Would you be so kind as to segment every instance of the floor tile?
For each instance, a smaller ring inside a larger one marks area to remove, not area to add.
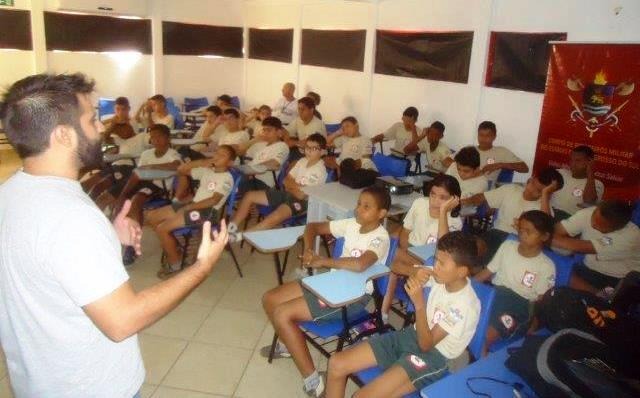
[[[244,348],[253,350],[257,343],[263,331],[267,321],[265,315],[261,313],[232,310],[221,308],[216,308],[209,316],[197,333],[193,340],[203,342],[233,347]]]
[[[161,386],[155,393],[152,398],[225,398],[224,396],[218,395],[213,395],[200,392],[185,390],[176,389],[167,387]]]
[[[174,364],[187,345],[187,341],[146,334],[139,335],[142,354],[146,370],[146,377],[145,382],[151,384],[159,384]]]
[[[178,338],[187,340],[192,338],[200,327],[212,309],[211,307],[199,305],[183,302],[174,310],[155,324],[145,330],[145,333],[166,337]]]
[[[142,398],[151,398],[153,394],[159,386],[148,384],[143,384],[143,385],[140,392]]]
[[[233,282],[225,294],[218,303],[217,306],[223,308],[255,312],[259,312],[263,311],[261,302],[262,296],[266,291],[276,286],[278,282],[272,281],[267,282],[244,278],[239,278]]]

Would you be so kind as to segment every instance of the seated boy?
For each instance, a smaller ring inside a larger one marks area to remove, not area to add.
[[[384,373],[358,391],[354,396],[371,397],[401,397],[421,389],[447,375],[449,360],[456,358],[462,354],[473,337],[479,320],[481,305],[468,277],[477,255],[477,250],[474,237],[456,230],[445,235],[437,243],[436,259],[434,268],[423,267],[407,281],[405,288],[415,307],[416,323],[400,330],[373,337],[348,349],[336,353],[329,359],[326,394],[326,398],[344,397],[347,377],[355,372],[375,366],[383,367]],[[431,288],[426,303],[423,294],[423,287],[425,283]]]
[[[229,169],[233,164],[236,157],[235,151],[229,145],[222,145],[217,148],[212,158],[193,161],[182,165],[178,169],[178,185],[175,197],[181,201],[149,211],[145,215],[145,219],[158,235],[162,247],[166,254],[168,266],[157,273],[159,277],[166,278],[181,270],[181,254],[178,249],[176,238],[172,234],[173,230],[186,226],[200,226],[206,221],[210,221],[214,224],[220,221],[222,214],[222,208],[231,192],[234,181]],[[190,195],[190,179],[200,182],[194,196]]]
[[[303,238],[304,246],[303,265],[307,267],[327,267],[335,269],[344,269],[360,272],[377,263],[386,261],[390,245],[389,236],[382,223],[390,207],[391,201],[388,191],[375,187],[371,187],[363,190],[359,197],[355,213],[355,218],[307,224]],[[314,320],[320,322],[341,319],[343,310],[329,307],[310,291],[303,287],[298,280],[286,283],[267,292],[263,297],[263,307],[281,341],[277,342],[274,358],[292,357],[303,378],[304,390],[311,397],[321,397],[324,390],[324,382],[316,370],[314,365],[302,331],[298,327],[297,322]],[[331,234],[336,237],[344,237],[344,245],[341,258],[325,258],[314,254],[313,250],[315,237],[325,234]],[[366,287],[367,295],[357,302],[347,306],[348,317],[354,315],[361,311],[370,300],[370,295],[373,291],[373,285],[369,282]],[[268,358],[271,346],[262,347],[261,354]]]
[[[424,129],[421,134],[413,138],[411,142],[404,148],[404,153],[409,154],[417,152],[425,153],[427,162],[426,166],[431,169],[438,172],[444,172],[446,169],[443,164],[444,159],[451,155],[451,151],[448,147],[442,140],[444,134],[445,128],[444,124],[438,121],[432,123],[430,127]]]
[[[191,137],[199,143],[189,146],[179,147],[178,151],[186,162],[193,160],[198,160],[207,157],[207,152],[210,153],[217,143],[221,135],[225,130],[224,125],[224,120],[221,109],[217,105],[207,106],[205,113],[205,120],[196,133]]]
[[[224,129],[221,134],[217,144],[220,145],[231,145],[238,155],[244,154],[243,145],[250,141],[249,133],[241,127],[240,113],[235,108],[230,108],[223,111],[224,119]]]
[[[148,99],[145,103],[143,103],[136,114],[135,118],[137,122],[147,128],[149,128],[154,125],[161,124],[165,125],[170,129],[174,129],[174,117],[168,112],[166,99],[163,95],[157,94]]]
[[[599,180],[595,179],[594,167],[594,152],[589,146],[581,145],[574,148],[571,153],[570,158],[569,169],[558,169],[564,180],[564,185],[562,189],[555,193],[551,204],[555,212],[556,220],[562,220],[567,218],[579,211],[581,209],[595,204],[602,199],[605,189],[603,183]]]
[[[403,157],[407,154],[405,151],[405,147],[415,139],[423,129],[416,124],[419,116],[418,110],[414,107],[409,107],[404,110],[402,117],[402,121],[394,124],[384,132],[373,137],[372,142],[377,143],[386,140],[395,140],[394,146],[392,148],[392,155]]]
[[[522,213],[529,210],[541,210],[549,215],[553,215],[550,203],[552,194],[563,186],[562,176],[554,168],[546,168],[538,175],[530,178],[524,187],[518,184],[506,184],[496,189],[477,194],[462,200],[463,206],[478,206],[486,203],[490,208],[498,210],[497,219],[494,228],[487,231],[481,235],[478,241],[480,254],[482,258],[481,263],[483,267],[491,260],[504,240],[511,234],[516,234],[515,223]]]
[[[543,248],[550,242],[553,235],[554,221],[550,215],[538,210],[531,210],[522,213],[518,221],[518,233],[519,241],[509,240],[504,241],[486,269],[476,275],[475,279],[481,282],[487,282],[492,278],[497,291],[490,318],[490,324],[483,347],[483,357],[487,354],[488,350],[500,337],[507,338],[516,333],[524,332],[532,315],[531,311],[533,303],[538,301],[555,283],[555,264],[543,252]]]
[[[318,107],[321,103],[321,97],[318,93],[311,91],[309,91],[306,96],[307,97],[312,98],[315,104],[314,114],[318,119],[322,120],[322,114],[319,112]]]
[[[325,158],[325,162],[328,167],[339,172],[339,165],[346,159],[352,159],[356,161],[358,168],[374,170],[377,170],[371,158],[372,152],[372,144],[370,139],[360,134],[358,120],[352,116],[348,116],[341,121],[341,128],[335,133],[329,136],[326,145],[340,148],[340,152],[337,158],[333,156]]]
[[[315,133],[307,138],[304,150],[305,157],[299,160],[289,172],[284,181],[284,191],[273,188],[263,190],[249,191],[243,197],[228,226],[229,236],[230,241],[241,241],[242,233],[238,231],[238,227],[249,215],[252,206],[257,205],[270,206],[274,210],[256,225],[246,230],[250,231],[270,229],[277,226],[292,216],[299,216],[306,213],[308,203],[306,194],[302,191],[302,187],[319,185],[325,183],[327,176],[326,168],[322,159],[322,155],[326,147],[326,140],[322,135]]]
[[[267,105],[261,105],[258,109],[254,109],[249,116],[245,121],[245,127],[249,129],[252,137],[256,137],[261,135],[262,129],[262,121],[267,118],[272,116],[272,112],[271,108]]]
[[[284,140],[290,148],[289,160],[294,161],[303,157],[301,150],[304,146],[306,138],[312,134],[318,133],[326,137],[326,129],[324,123],[314,115],[315,103],[310,97],[304,97],[298,100],[298,116],[292,122],[285,126]]]
[[[130,104],[128,98],[124,97],[119,97],[115,99],[114,109],[115,113],[113,117],[102,121],[105,128],[104,132],[102,134],[106,142],[110,142],[112,136],[118,137],[120,139],[124,140],[133,137],[138,131],[138,126],[134,118],[130,117]]]
[[[606,287],[616,287],[619,281],[632,271],[640,271],[640,229],[630,221],[633,209],[630,204],[620,201],[603,201],[596,206],[580,210],[569,218],[557,223],[552,244],[554,248],[562,249],[585,254],[584,263],[574,267],[570,284],[573,288],[606,295]]]
[[[467,146],[458,151],[454,157],[455,162],[450,165],[446,171],[446,174],[454,177],[460,185],[461,191],[461,199],[466,199],[478,194],[485,192],[488,188],[488,180],[483,174],[478,173],[480,165],[480,156],[476,148],[472,146]],[[462,213],[466,215],[475,213],[477,209],[473,206],[468,206],[463,209]]]
[[[497,133],[496,125],[490,121],[483,121],[478,128],[478,144],[477,148],[479,152],[481,161],[481,172],[487,176],[492,188],[494,187],[501,169],[513,170],[522,173],[527,173],[529,169],[525,162],[520,159],[505,147],[499,146],[493,146]],[[450,156],[442,162],[447,168],[454,161],[453,156]]]

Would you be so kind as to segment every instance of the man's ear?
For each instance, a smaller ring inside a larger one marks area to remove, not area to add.
[[[77,145],[77,134],[74,128],[68,125],[59,125],[54,128],[51,134],[51,138],[50,145],[62,146],[67,148],[71,148],[75,145]]]

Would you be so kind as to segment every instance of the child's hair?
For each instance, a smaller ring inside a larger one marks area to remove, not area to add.
[[[348,116],[341,120],[340,124],[346,123],[344,122],[349,122],[353,124],[358,124],[358,123],[357,119],[353,116]]]
[[[520,215],[519,220],[525,220],[531,223],[537,231],[544,234],[545,233],[549,234],[549,239],[543,243],[547,244],[550,243],[554,233],[555,221],[553,217],[544,212],[540,210],[531,210],[524,212]]]
[[[216,98],[220,101],[223,102],[228,105],[232,105],[232,100],[231,96],[227,95],[228,94],[223,94]]]
[[[389,210],[391,206],[391,198],[389,193],[386,189],[379,187],[371,186],[364,189],[361,193],[367,193],[373,196],[377,204],[380,209]]]
[[[170,131],[169,127],[163,124],[155,124],[151,126],[150,125],[149,131],[152,132],[157,132],[161,134],[167,138],[170,138]]]
[[[607,220],[615,230],[623,228],[631,219],[633,211],[632,205],[627,202],[620,200],[609,200],[600,202],[597,206],[603,218]]]
[[[299,103],[303,104],[306,108],[313,109],[316,107],[315,102],[312,98],[308,97],[303,97],[298,100],[298,104]]]
[[[309,92],[308,92],[306,96],[311,98],[313,99],[316,106],[320,105],[321,101],[321,97],[318,93],[311,91]]]
[[[408,117],[413,118],[414,121],[417,121],[419,114],[418,110],[414,107],[413,106],[406,108],[403,113],[403,116],[407,116]]]
[[[207,111],[214,113],[217,117],[218,116],[222,115],[222,111],[221,108],[215,105],[211,105],[206,108],[206,112]]]
[[[282,123],[279,118],[271,116],[266,118],[262,121],[262,125],[272,127],[278,130],[282,129]]]
[[[428,195],[433,187],[439,187],[443,188],[452,196],[461,197],[461,189],[459,183],[455,177],[449,175],[441,174],[433,179],[428,185],[428,189],[426,192]],[[452,217],[458,217],[461,207],[460,203],[459,205],[452,209],[451,214]]]
[[[153,96],[149,99],[151,100],[159,102],[166,106],[167,100],[166,102],[166,98],[163,95],[159,94],[157,94]]]
[[[480,165],[480,155],[478,151],[475,147],[471,146],[467,146],[459,150],[454,157],[455,162],[460,165],[473,168],[475,171]]]
[[[590,159],[594,159],[594,153],[593,149],[586,145],[580,145],[575,147],[572,151],[574,153],[580,153],[584,155]]]
[[[327,142],[324,136],[323,136],[319,133],[314,133],[307,137],[307,141],[315,142],[319,145],[321,149],[325,149],[327,145]]]
[[[272,111],[271,107],[265,104],[264,104],[259,107],[259,111],[267,111],[271,112]]]
[[[226,115],[232,115],[237,119],[241,118],[239,113],[236,109],[232,108],[229,108],[224,111],[225,116]]]
[[[438,121],[436,121],[432,123],[430,127],[438,131],[443,135],[445,130],[445,126],[442,122]]]
[[[476,239],[473,235],[460,231],[453,231],[447,233],[438,240],[437,245],[437,250],[449,253],[453,259],[457,266],[463,266],[469,268],[473,267],[476,264],[478,255],[478,251]]]
[[[557,169],[550,167],[544,169],[535,176],[544,186],[551,184],[555,180],[558,185],[557,189],[559,190],[563,188],[564,184],[564,180],[562,176]]]
[[[478,127],[478,130],[484,130],[482,129],[489,130],[495,135],[497,133],[497,129],[495,123],[491,121],[484,121],[480,123]]]
[[[115,100],[115,105],[130,107],[130,103],[127,97],[126,97],[120,96],[122,97],[117,97]]]
[[[237,154],[235,150],[232,146],[228,145],[221,145],[217,147],[226,151],[231,161],[235,161]]]

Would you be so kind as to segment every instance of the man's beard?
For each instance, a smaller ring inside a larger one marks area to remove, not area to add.
[[[103,166],[103,158],[102,154],[101,141],[99,138],[95,140],[90,140],[80,125],[74,126],[78,136],[78,151],[77,149],[78,160],[81,168],[90,170],[100,168]]]

